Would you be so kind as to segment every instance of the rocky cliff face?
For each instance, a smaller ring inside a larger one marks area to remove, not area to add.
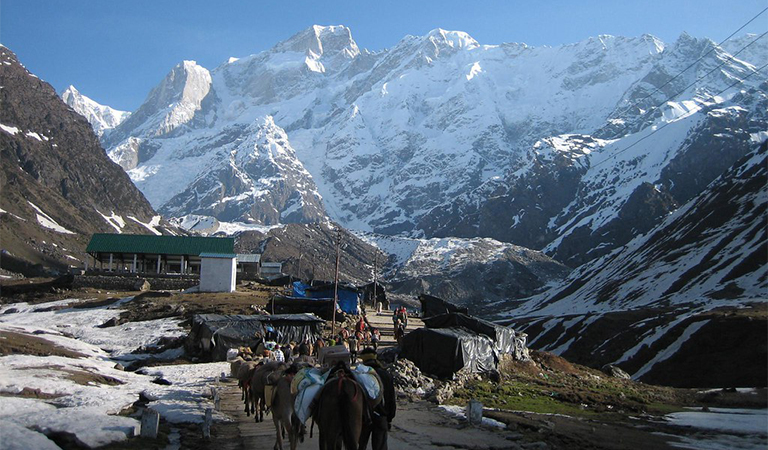
[[[0,47],[0,158],[0,185],[2,192],[0,199],[0,231],[3,237],[3,264],[17,262],[19,267],[28,269],[35,263],[63,270],[70,265],[82,266],[84,248],[93,232],[109,232],[160,233],[160,218],[121,168],[108,159],[89,123],[61,100],[52,87],[26,70],[8,48]]]

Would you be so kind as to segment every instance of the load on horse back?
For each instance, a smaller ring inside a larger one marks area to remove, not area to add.
[[[320,450],[335,450],[342,442],[347,450],[357,450],[363,426],[366,394],[349,369],[343,362],[339,362],[333,369],[322,389],[318,395],[313,413],[313,420],[318,426],[319,433],[318,437]]]

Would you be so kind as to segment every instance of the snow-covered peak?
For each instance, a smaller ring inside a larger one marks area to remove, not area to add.
[[[210,90],[211,80],[211,76],[209,71],[203,67],[198,65],[195,61],[185,60],[177,65],[167,76],[158,88],[158,96],[156,100],[163,104],[167,102],[174,102],[192,104],[198,107]]]
[[[442,45],[457,49],[471,49],[479,46],[479,43],[466,32],[458,31],[451,31],[438,28],[429,32],[425,39],[438,45]]]
[[[360,52],[356,43],[353,39],[349,28],[342,26],[326,26],[314,25],[296,34],[287,40],[277,44],[274,48],[274,52],[305,52],[310,56],[319,57],[324,55],[331,56],[341,53],[350,58],[357,56]]]
[[[120,111],[98,103],[80,93],[74,86],[70,85],[61,95],[64,102],[78,113],[86,118],[98,136],[102,136],[104,132],[117,126],[130,116],[130,112]]]
[[[210,72],[205,68],[190,60],[185,60],[175,66],[168,74],[159,85],[152,89],[144,103],[135,113],[112,133],[105,137],[107,146],[122,144],[129,137],[152,137],[166,135],[193,120],[211,91],[212,87],[212,80]]]
[[[761,62],[764,63],[768,60],[768,37],[763,37],[759,39],[757,34],[748,33],[742,36],[733,38],[723,43],[721,47],[731,55],[735,55],[741,61],[752,63],[755,67],[759,67]]]

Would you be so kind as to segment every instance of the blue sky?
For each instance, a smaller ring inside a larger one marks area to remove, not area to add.
[[[379,50],[393,46],[406,34],[423,35],[435,28],[466,31],[481,43],[523,42],[531,46],[568,44],[601,34],[632,36],[650,33],[671,44],[683,31],[720,42],[766,6],[766,0],[661,0],[483,1],[479,0],[407,1],[394,0],[320,1],[229,0],[225,1],[171,0],[3,0],[0,4],[0,42],[14,51],[29,70],[50,83],[59,91],[72,83],[84,94],[103,104],[130,111],[138,108],[150,90],[181,60],[191,59],[211,70],[232,56],[241,57],[268,49],[278,42],[314,24],[349,26],[360,48]],[[764,32],[768,26],[767,12],[741,32]]]

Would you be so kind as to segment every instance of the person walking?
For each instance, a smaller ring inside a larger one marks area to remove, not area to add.
[[[387,450],[388,446],[388,432],[391,428],[391,424],[396,414],[397,406],[394,385],[392,378],[384,367],[378,360],[376,351],[369,347],[364,349],[360,353],[361,363],[373,368],[381,380],[383,389],[382,401],[372,411],[370,424],[364,425],[359,442],[359,449],[365,449],[370,437],[373,450]]]

